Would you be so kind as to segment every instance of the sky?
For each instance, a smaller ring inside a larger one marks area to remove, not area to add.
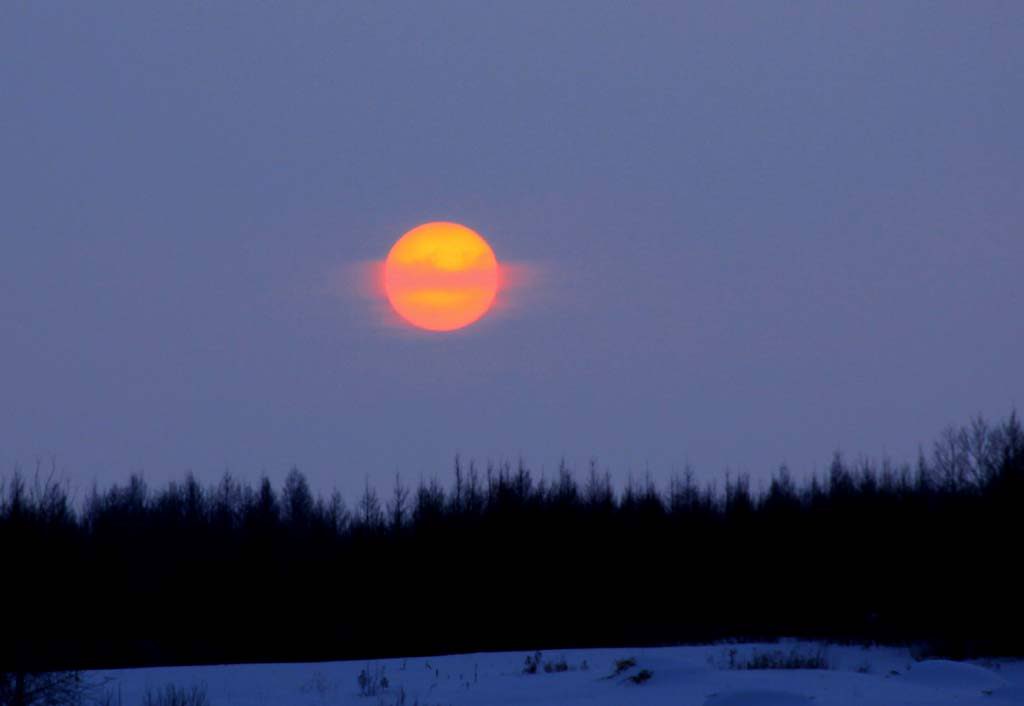
[[[479,463],[520,459],[549,474],[563,458],[582,471],[592,457],[619,481],[649,473],[659,483],[689,463],[705,481],[740,472],[762,480],[784,462],[797,474],[824,470],[834,452],[911,461],[945,426],[1024,407],[1024,230],[1024,4],[1017,2],[512,2],[61,2],[0,3],[0,469],[55,463],[75,487],[120,482],[136,471],[156,485],[190,470],[210,483],[227,470],[245,479],[280,478],[294,465],[323,491],[437,476],[448,481],[455,453]],[[390,325],[359,277],[408,229],[434,219],[461,222],[487,238],[499,259],[529,274],[486,318],[456,333],[428,334]]]

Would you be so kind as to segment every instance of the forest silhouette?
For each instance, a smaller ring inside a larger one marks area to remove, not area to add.
[[[3,558],[4,628],[0,633],[0,671],[357,658],[495,650],[699,642],[735,638],[771,639],[786,636],[925,646],[932,653],[955,657],[1021,653],[1024,612],[1018,569],[1024,525],[1024,433],[1016,413],[995,424],[977,418],[962,428],[948,428],[915,463],[847,461],[837,452],[826,473],[797,479],[784,467],[755,489],[746,475],[727,476],[723,487],[699,484],[688,470],[660,489],[648,478],[618,488],[594,463],[578,478],[564,463],[553,477],[539,477],[522,463],[480,467],[457,460],[448,486],[429,478],[410,488],[399,480],[385,497],[369,486],[349,505],[337,494],[316,496],[301,472],[293,469],[279,489],[264,477],[254,488],[228,474],[209,487],[191,475],[153,491],[139,475],[73,502],[66,483],[44,472],[10,474],[0,489],[0,554]]]

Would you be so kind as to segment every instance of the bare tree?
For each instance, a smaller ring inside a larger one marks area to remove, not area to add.
[[[359,502],[359,521],[364,529],[373,530],[379,530],[384,524],[384,515],[379,498],[375,489],[369,485],[369,481],[367,476],[365,483],[364,492]]]
[[[409,490],[401,481],[400,474],[396,473],[395,482],[392,498],[388,503],[387,508],[389,520],[389,527],[392,532],[397,533],[402,531],[406,524],[408,516],[408,506]]]
[[[998,473],[1002,458],[1002,450],[1006,445],[1004,428],[993,428],[983,417],[979,416],[971,420],[970,424],[959,428],[947,427],[942,433],[933,450],[934,468],[940,482],[947,490],[955,491],[966,488],[981,489],[988,485]]]

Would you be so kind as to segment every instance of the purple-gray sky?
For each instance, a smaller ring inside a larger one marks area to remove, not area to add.
[[[662,479],[688,461],[708,480],[729,469],[763,477],[784,461],[798,473],[825,467],[833,450],[910,460],[942,427],[980,413],[996,418],[1024,403],[1024,279],[1024,4],[1017,2],[477,2],[3,2],[0,13],[0,463],[6,469],[52,455],[76,484],[110,483],[140,469],[156,484],[190,469],[209,482],[227,468],[250,479],[300,466],[318,488],[354,492],[366,477],[384,488],[398,470],[407,478],[448,473],[455,452],[480,460],[518,458],[551,471],[562,456],[580,466],[593,456],[622,479],[630,472]],[[487,236],[499,258],[528,263],[543,276],[512,295],[507,309],[458,334],[414,335],[379,326],[373,304],[352,293],[353,264],[382,258],[403,231],[428,220],[458,220]]]

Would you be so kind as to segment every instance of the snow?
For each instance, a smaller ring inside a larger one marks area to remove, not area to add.
[[[1006,660],[981,663],[960,663],[941,660],[914,662],[906,649],[832,646],[791,642],[768,645],[731,645],[543,651],[540,663],[566,661],[569,671],[523,674],[526,652],[473,654],[365,661],[293,664],[238,665],[120,670],[90,673],[94,679],[105,681],[113,706],[140,706],[148,689],[161,689],[170,684],[186,688],[205,686],[211,706],[322,706],[344,704],[359,706],[396,706],[403,697],[405,706],[450,706],[557,705],[620,706],[625,703],[658,706],[833,706],[898,704],[902,706],[976,705],[995,706],[1024,705],[1024,662]],[[729,651],[740,658],[768,652],[788,653],[794,649],[811,654],[822,648],[831,668],[811,670],[729,670]],[[388,686],[372,696],[361,696],[357,677],[364,671],[378,682],[384,676]],[[616,660],[635,658],[637,665],[614,677]],[[642,670],[649,670],[653,677],[638,686],[629,680]]]
[[[705,702],[706,706],[749,706],[754,703],[760,706],[814,706],[814,699],[808,696],[784,691],[760,690],[751,690],[747,691],[731,691],[721,694],[711,695]]]
[[[991,689],[1007,686],[1007,681],[986,668],[967,663],[961,663],[945,660],[928,660],[915,665],[906,673],[906,680],[916,683],[938,687],[957,689]]]

